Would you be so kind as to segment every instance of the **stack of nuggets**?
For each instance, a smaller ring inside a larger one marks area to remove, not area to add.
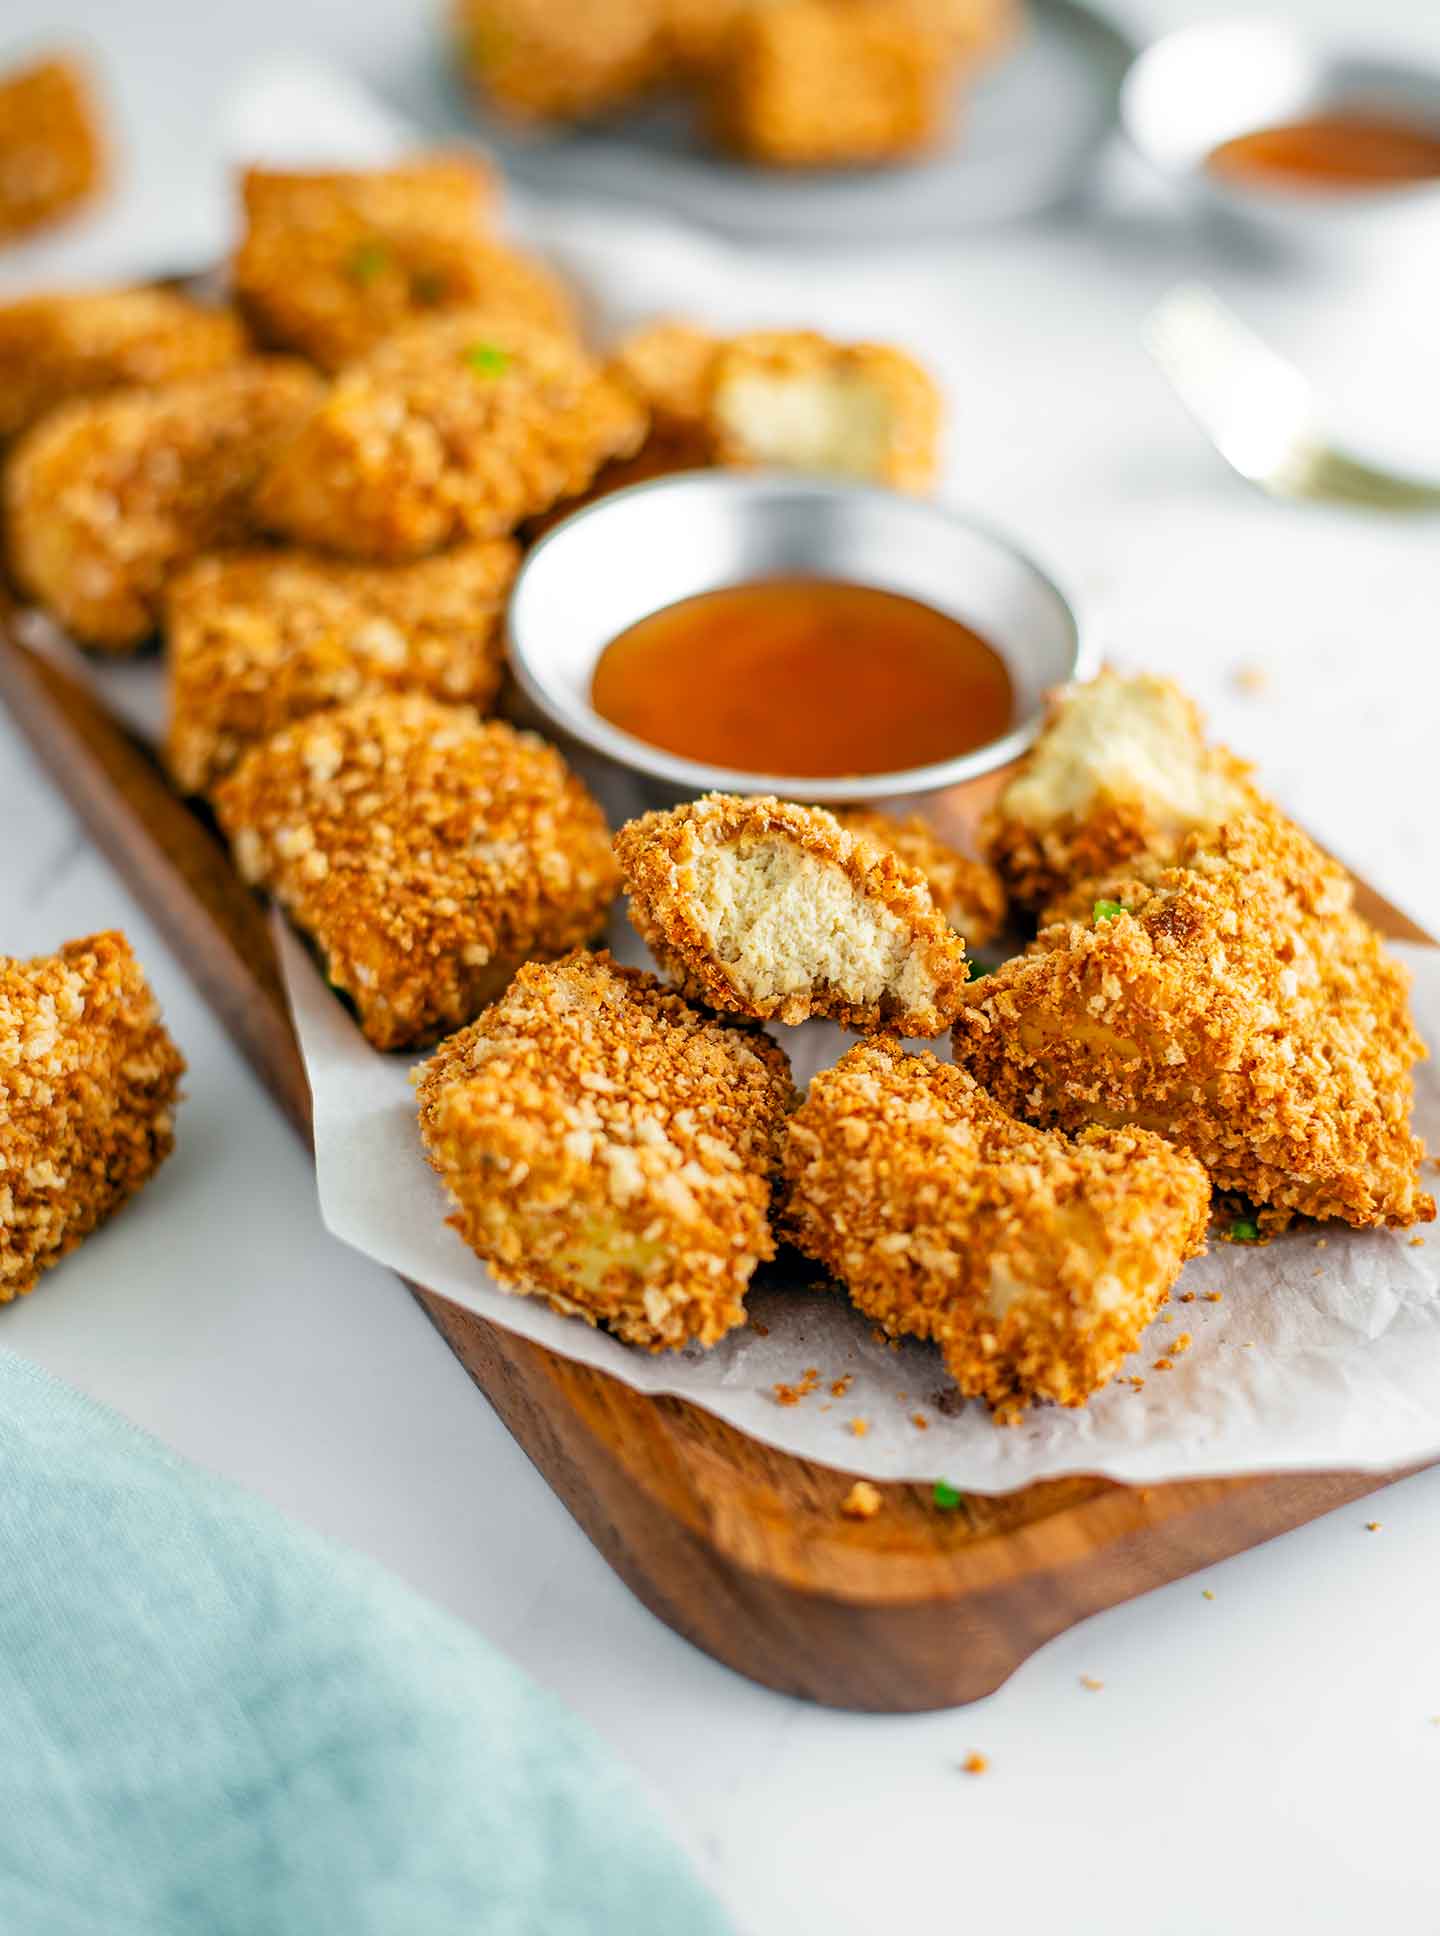
[[[531,735],[418,694],[391,694],[312,715],[255,746],[215,791],[216,811],[245,879],[270,889],[321,953],[329,980],[353,1000],[367,1039],[384,1049],[423,1044],[469,1021],[528,960],[555,958],[599,936],[615,893],[617,876],[602,812],[554,749]]]
[[[94,196],[102,183],[105,170],[104,146],[87,76],[73,59],[62,57],[43,60],[0,76],[0,241],[21,235],[64,216]]]
[[[185,1064],[163,1026],[156,1003],[122,934],[104,933],[65,945],[58,955],[26,961],[0,958],[0,1302],[32,1290],[41,1274],[140,1189],[173,1148],[172,1112]]]
[[[519,548],[507,538],[465,545],[405,567],[365,567],[294,551],[236,552],[200,559],[174,582],[168,598],[166,630],[172,698],[166,763],[186,792],[205,792],[232,767],[249,746],[310,713],[389,690],[414,690],[490,710],[501,682],[503,660],[500,624],[504,601],[519,562]]]
[[[505,1283],[651,1351],[712,1344],[744,1320],[744,1295],[756,1266],[774,1254],[769,1205],[785,1116],[793,1101],[787,1058],[770,1037],[707,1017],[648,975],[618,967],[604,953],[522,968],[503,999],[441,1049],[419,1076],[420,1124],[427,1151],[459,1208],[451,1222]]]

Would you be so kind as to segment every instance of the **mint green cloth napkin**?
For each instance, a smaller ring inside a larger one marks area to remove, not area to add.
[[[128,1423],[9,1353],[0,1351],[0,1930],[7,1936],[463,1936],[719,1936],[729,1928],[629,1777],[578,1722],[468,1631],[360,1558],[296,1527],[259,1501],[185,1463]]]

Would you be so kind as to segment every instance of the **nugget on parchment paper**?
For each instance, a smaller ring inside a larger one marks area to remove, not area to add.
[[[463,1024],[504,989],[521,962],[558,957],[600,935],[617,888],[617,875],[602,811],[553,747],[500,721],[481,721],[472,709],[406,693],[374,697],[310,716],[253,747],[214,792],[216,811],[245,879],[269,888],[320,953],[329,981],[353,1000],[366,1037],[380,1049],[419,1045]]]
[[[101,188],[106,168],[105,146],[89,78],[83,66],[70,56],[60,55],[0,73],[0,243],[70,214]]]
[[[294,541],[357,557],[389,562],[416,557],[464,537],[496,537],[585,488],[605,461],[634,454],[645,437],[646,414],[631,394],[606,376],[578,344],[560,333],[481,312],[461,311],[398,332],[341,373],[321,406],[276,464],[259,493],[260,510],[269,527]]]
[[[954,849],[920,814],[897,817],[864,807],[835,810],[835,818],[850,832],[866,836],[924,875],[937,906],[971,951],[986,946],[1005,923],[1007,904],[1003,886],[995,869]]]
[[[827,811],[766,798],[746,799],[714,794],[671,811],[648,814],[623,826],[614,841],[637,930],[686,993],[723,1011],[791,1023],[822,1015],[857,1029],[891,1028],[914,1037],[942,1034],[961,1005],[967,972],[964,945],[936,906],[923,875],[863,835],[851,834]]]
[[[174,778],[187,792],[205,792],[259,739],[313,712],[384,691],[416,690],[490,710],[504,671],[501,614],[520,556],[511,539],[495,539],[460,546],[415,563],[391,567],[357,565],[318,554],[279,549],[214,554],[195,561],[169,588],[165,625],[171,706],[166,758]]]
[[[1435,1205],[1419,1184],[1424,1148],[1410,1128],[1414,1064],[1426,1054],[1409,1013],[1407,973],[1355,910],[1349,876],[1278,815],[1263,812],[1187,838],[1173,867],[1154,860],[1085,888],[1091,907],[1042,929],[1030,951],[970,988],[953,1034],[953,1053],[1004,1106],[1031,1120],[1073,1131],[1089,1123],[1136,1123],[1163,1133],[1205,1163],[1216,1189],[1241,1194],[1257,1205],[1365,1226],[1429,1220]]]
[[[233,311],[199,304],[174,291],[151,287],[122,287],[31,296],[0,305],[0,439],[12,438],[62,402],[119,388],[156,385],[201,376],[238,360],[247,350],[246,332]]]
[[[1132,1128],[1088,1130],[1075,1141],[1019,1123],[962,1070],[883,1038],[855,1046],[833,1068],[817,1075],[788,1127],[784,1157],[785,1235],[834,1273],[858,1308],[891,1333],[934,1341],[960,1390],[1011,1416],[1033,1398],[1080,1406],[1111,1378],[1149,1325],[1187,1258],[1201,1252],[1211,1192],[1203,1167],[1155,1134]]]
[[[203,551],[241,542],[256,532],[251,503],[256,479],[314,406],[324,388],[318,376],[296,361],[253,358],[187,381],[71,402],[42,419],[18,444],[5,469],[9,561],[19,583],[81,642],[118,653],[136,648],[156,629],[166,585],[175,572]]]
[[[418,1075],[421,1129],[427,1152],[458,1206],[451,1222],[509,1290],[543,1295],[555,1309],[607,1327],[625,1341],[653,1351],[715,1341],[745,1320],[743,1300],[755,1266],[775,1253],[769,1213],[783,1120],[794,1099],[786,1056],[769,1036],[700,1013],[649,975],[616,966],[608,954],[575,953],[557,964],[523,967],[502,999],[442,1047]]]
[[[1250,779],[1251,768],[1224,748],[1207,743],[1199,710],[1171,681],[1149,675],[1127,675],[1107,668],[1092,681],[1066,686],[1052,697],[1047,724],[1005,787],[983,828],[984,845],[1016,902],[1035,910],[1078,881],[1116,869],[1142,853],[1172,860],[1186,834],[1214,829],[1238,813],[1254,811],[1261,799]]]
[[[33,1289],[41,1272],[53,1265],[141,1188],[173,1148],[172,1113],[185,1063],[163,1025],[157,1004],[123,934],[107,932],[68,943],[53,956],[24,960],[0,957],[0,1303]]]

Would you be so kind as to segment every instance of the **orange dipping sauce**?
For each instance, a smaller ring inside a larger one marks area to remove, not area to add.
[[[969,627],[917,601],[879,589],[826,580],[788,579],[742,585],[701,594],[651,614],[615,638],[602,653],[593,675],[591,702],[600,716],[652,745],[693,760],[748,772],[829,778],[903,770],[958,756],[1003,735],[1013,722],[1013,695],[1009,674],[999,654]]]
[[[1322,192],[1361,191],[1440,179],[1440,130],[1384,115],[1337,112],[1258,130],[1229,139],[1211,151],[1206,166],[1215,176],[1238,183]]]

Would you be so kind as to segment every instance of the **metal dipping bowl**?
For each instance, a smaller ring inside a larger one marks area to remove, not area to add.
[[[1196,202],[1265,232],[1269,239],[1311,250],[1364,242],[1419,222],[1440,226],[1440,181],[1328,189],[1321,183],[1300,187],[1224,178],[1209,171],[1208,158],[1222,142],[1262,129],[1334,112],[1388,115],[1440,131],[1440,70],[1416,58],[1349,51],[1329,45],[1280,20],[1249,18],[1198,24],[1160,38],[1136,58],[1121,89],[1121,123],[1137,151]]]
[[[650,803],[672,803],[714,790],[743,794],[769,793],[813,803],[905,800],[953,787],[1008,763],[1034,739],[1048,689],[1091,670],[1073,608],[1047,574],[1009,541],[947,508],[881,490],[797,475],[712,470],[665,477],[605,496],[555,527],[531,552],[516,581],[508,611],[508,649],[515,678],[528,704],[552,732],[637,776]],[[783,577],[814,577],[858,583],[907,596],[973,626],[1005,659],[1015,694],[1015,724],[1003,737],[952,759],[903,771],[826,779],[746,772],[678,757],[613,726],[591,707],[593,669],[608,642],[642,618],[687,597],[729,586]]]

